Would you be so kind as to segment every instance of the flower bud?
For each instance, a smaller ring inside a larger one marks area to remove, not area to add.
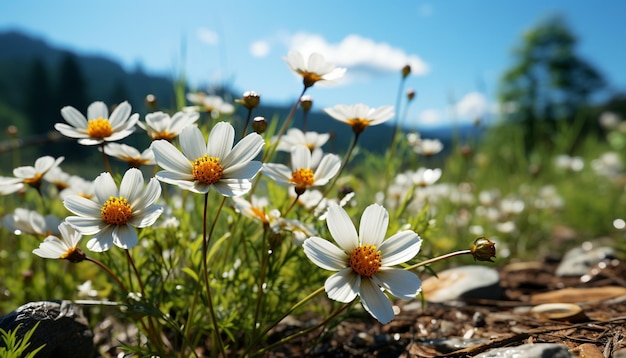
[[[478,237],[470,247],[471,253],[475,260],[480,261],[484,261],[495,262],[491,258],[496,256],[495,243],[485,237]]]
[[[309,95],[305,95],[301,97],[300,101],[300,105],[303,111],[307,112],[310,111],[311,108],[313,103],[312,97]]]
[[[145,100],[146,106],[151,110],[155,110],[157,107],[157,100],[156,96],[152,94],[147,94]]]
[[[247,91],[243,93],[243,98],[239,100],[237,100],[237,102],[242,103],[245,108],[251,109],[255,108],[259,105],[260,101],[260,96],[257,92],[253,91]]]
[[[406,64],[402,69],[402,77],[405,78],[411,73],[411,69],[410,65]]]
[[[14,125],[10,125],[6,128],[6,132],[9,137],[13,137],[14,138],[18,136],[19,132],[18,127]]]
[[[251,125],[253,130],[257,133],[260,134],[264,133],[267,127],[267,120],[264,118],[266,117],[258,116],[253,119],[253,120]]]
[[[407,98],[409,102],[411,101],[415,98],[415,94],[416,94],[414,90],[413,89],[409,89],[406,94],[407,96]]]

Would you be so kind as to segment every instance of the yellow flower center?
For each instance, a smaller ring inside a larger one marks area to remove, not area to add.
[[[112,196],[103,204],[101,211],[101,217],[105,223],[112,225],[124,225],[131,219],[133,214],[132,209],[126,198],[121,197],[117,198]]]
[[[109,121],[101,117],[100,118],[88,120],[87,134],[93,138],[105,138],[111,135],[113,131]]]
[[[363,245],[355,248],[350,255],[350,266],[355,273],[361,276],[370,278],[378,271],[381,266],[381,252],[373,245]]]
[[[44,174],[38,173],[33,177],[31,178],[24,179],[24,183],[31,186],[35,188],[38,188],[41,184],[42,179]]]
[[[316,82],[322,79],[322,77],[315,73],[310,72],[300,71],[300,73],[303,78],[303,83],[307,88],[313,86],[315,82]]]
[[[358,134],[362,133],[365,129],[365,128],[369,126],[371,121],[369,120],[364,119],[360,118],[354,118],[347,121],[347,122],[352,128],[354,133]]]
[[[164,131],[160,132],[154,132],[152,135],[152,139],[155,140],[163,139],[169,141],[170,141],[177,136],[176,135],[175,133],[171,133],[167,131]]]
[[[292,173],[291,182],[295,184],[296,188],[302,189],[306,189],[308,187],[313,185],[314,181],[314,173],[311,169],[305,168],[301,168]]]
[[[192,162],[192,174],[196,180],[202,183],[207,184],[213,184],[217,182],[222,178],[223,174],[223,169],[220,163],[220,159],[215,157],[211,157],[205,154],[204,156],[199,158]]]

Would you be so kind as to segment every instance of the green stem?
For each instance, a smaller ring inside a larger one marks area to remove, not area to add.
[[[124,292],[128,293],[129,291],[119,278],[105,265],[101,262],[97,260],[87,256],[86,255],[85,260],[93,263],[100,267],[102,269],[113,278],[120,287]]]
[[[291,109],[285,121],[279,130],[275,138],[276,138],[275,142],[272,144],[267,152],[265,152],[262,158],[262,162],[266,162],[270,160],[274,153],[282,136],[286,131],[290,124],[300,103],[302,97],[305,93],[308,87],[305,86],[302,91],[296,102]]]
[[[109,162],[108,158],[105,152],[105,142],[103,142],[100,144],[102,155],[103,160],[106,170],[113,175],[112,169]]]
[[[264,233],[262,243],[262,260],[256,301],[254,317],[253,326],[254,324],[253,331],[254,333],[260,325],[259,321],[258,323],[260,309],[263,298],[264,289],[263,287],[265,283],[266,276],[269,259],[269,252],[268,237],[271,233],[271,229],[268,225],[264,225]]]
[[[271,329],[275,327],[284,319],[294,311],[324,291],[324,287],[321,287],[316,290],[295,304],[279,318],[276,320],[258,335],[252,340],[250,345],[243,355],[244,356],[248,355],[250,351]]]
[[[311,210],[313,210],[320,205],[322,201],[326,198],[336,183],[338,179],[344,170],[348,163],[352,153],[357,144],[360,133],[355,133],[351,144],[338,172],[326,188],[320,200],[317,204],[313,206]]]
[[[206,289],[207,301],[214,330],[214,337],[222,357],[226,357],[224,346],[220,335],[219,326],[213,305],[208,275],[208,248],[217,220],[227,197],[224,197],[216,213],[209,232],[207,233],[207,228],[206,224],[207,220],[208,198],[209,193],[207,192],[204,198],[203,225],[203,244],[202,251],[203,277]]]
[[[406,270],[412,270],[416,268],[429,265],[439,261],[445,260],[453,257],[458,256],[469,254],[471,255],[472,254],[471,250],[467,249],[466,250],[462,250],[450,253],[437,257],[418,263],[408,267],[404,268]]]
[[[346,309],[351,306],[354,301],[344,304],[340,307],[328,317],[319,323],[311,327],[302,330],[292,335],[286,337],[272,344],[257,351],[255,355],[259,355],[269,351],[270,350],[275,347],[277,347],[294,339],[304,335],[326,325],[329,322],[339,315],[342,312]]]

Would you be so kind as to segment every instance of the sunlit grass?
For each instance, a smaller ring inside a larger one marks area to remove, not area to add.
[[[274,347],[266,338],[284,316],[306,317],[311,323],[302,330],[333,326],[332,318],[352,312],[363,313],[358,306],[330,301],[324,294],[323,286],[330,273],[317,267],[306,257],[301,246],[304,239],[315,235],[332,241],[326,222],[320,217],[329,201],[337,202],[349,195],[342,204],[354,223],[371,203],[380,203],[389,211],[388,237],[401,230],[414,230],[423,241],[420,253],[404,265],[419,276],[422,272],[421,262],[449,253],[468,249],[476,237],[487,237],[497,243],[496,267],[513,260],[531,260],[551,251],[561,253],[566,247],[604,236],[623,242],[625,232],[619,220],[626,220],[624,169],[598,160],[605,153],[616,150],[603,140],[588,138],[575,151],[584,164],[582,168],[560,168],[555,165],[556,157],[572,146],[573,133],[560,133],[560,148],[543,148],[531,154],[524,153],[514,127],[503,126],[479,141],[455,142],[447,158],[417,154],[413,143],[399,130],[387,152],[381,155],[359,145],[356,130],[353,147],[338,152],[344,162],[339,178],[319,190],[326,194],[308,207],[299,202],[291,206],[295,196],[288,193],[294,189],[280,185],[259,172],[247,194],[267,198],[268,223],[236,211],[233,200],[211,189],[205,196],[163,183],[159,203],[165,211],[154,225],[138,230],[139,245],[126,251],[116,246],[105,252],[87,252],[84,242],[80,246],[90,258],[102,263],[122,285],[90,261],[73,264],[65,260],[44,260],[32,254],[46,236],[8,230],[6,222],[0,233],[0,315],[9,312],[25,302],[46,299],[74,299],[85,306],[93,326],[112,314],[128,324],[135,324],[148,343],[127,346],[128,351],[165,356],[196,356],[195,347],[206,346],[211,356],[225,353],[254,356]],[[62,220],[69,215],[58,190],[44,181],[40,193],[27,186],[18,192],[0,196],[0,214],[5,217],[13,214],[16,208],[27,208],[42,215],[53,214]],[[262,158],[267,163],[290,159],[278,151],[270,138],[283,133],[290,118],[269,118]],[[233,121],[230,113],[204,113],[198,124],[205,138],[219,121]],[[414,182],[412,176],[419,167],[443,169],[441,178],[425,185]],[[106,167],[74,165],[60,166],[69,173],[91,180]],[[475,261],[468,255],[433,264],[436,269]],[[557,230],[569,227],[577,236],[558,240]],[[116,165],[112,173],[118,184],[126,169]],[[76,287],[90,280],[93,292],[79,291]],[[148,166],[142,170],[148,179],[159,170]],[[235,133],[236,143],[247,133]],[[282,337],[285,343],[298,335]],[[399,93],[397,106],[403,104]]]

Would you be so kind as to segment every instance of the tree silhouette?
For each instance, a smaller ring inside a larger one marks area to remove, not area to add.
[[[589,105],[590,96],[605,86],[604,80],[598,71],[575,53],[577,39],[560,16],[552,16],[541,22],[535,27],[524,34],[521,45],[515,50],[516,63],[502,75],[499,92],[500,102],[514,108],[508,117],[521,123],[524,133],[524,141],[526,152],[530,152],[538,141],[550,141],[557,128],[557,122],[562,120],[570,124],[582,119],[582,109]],[[591,129],[591,122],[587,119],[581,134]]]
[[[76,59],[75,55],[68,52],[64,56],[61,61],[59,67],[59,76],[56,91],[56,102],[58,111],[64,106],[70,105],[76,108],[81,112],[85,112],[89,104],[87,92],[87,84]]]
[[[41,58],[37,58],[33,62],[30,69],[26,83],[24,102],[24,112],[28,119],[34,133],[39,134],[53,130],[54,123],[58,121],[54,109],[54,103],[51,81],[49,73],[44,63]]]

